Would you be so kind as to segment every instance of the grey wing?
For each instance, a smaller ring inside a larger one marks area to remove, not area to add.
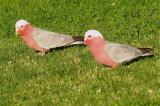
[[[116,62],[121,63],[128,62],[141,56],[142,54],[142,53],[139,49],[132,47],[131,47],[127,45],[123,45],[115,43],[106,43],[106,47],[105,50],[108,55]]]
[[[36,42],[42,47],[46,49],[48,49],[60,47],[69,45],[69,44],[74,42],[73,38],[72,37],[72,36],[61,34],[56,33],[41,29],[37,28],[35,28],[35,30],[32,34],[33,37]]]

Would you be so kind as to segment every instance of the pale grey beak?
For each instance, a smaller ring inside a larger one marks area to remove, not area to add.
[[[19,34],[18,29],[15,30],[16,36]]]

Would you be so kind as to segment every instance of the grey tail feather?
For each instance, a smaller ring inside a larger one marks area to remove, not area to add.
[[[154,54],[154,53],[152,48],[138,48],[142,53],[141,57],[142,55],[142,57],[147,56],[153,56]]]
[[[72,38],[76,41],[84,41],[84,37],[82,36],[73,36]]]
[[[72,44],[84,44],[84,37],[82,36],[73,36],[72,39],[73,37],[74,41]]]

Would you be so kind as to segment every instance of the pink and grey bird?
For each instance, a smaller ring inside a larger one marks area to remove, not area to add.
[[[84,41],[84,37],[78,36],[71,36],[63,34],[60,34],[53,32],[48,31],[43,29],[37,28],[33,26],[28,22],[26,20],[20,19],[22,20],[17,21],[15,25],[17,35],[18,34],[20,34],[20,36],[27,45],[31,48],[36,50],[37,51],[44,53],[48,51],[53,48],[63,47],[66,46],[78,44],[84,44],[83,39]]]
[[[139,48],[133,47],[126,45],[119,44],[117,43],[113,43],[109,41],[106,41],[100,32],[95,30],[90,30],[86,32],[85,35],[84,41],[89,48],[91,52],[95,59],[96,60],[100,63],[112,68],[115,68],[120,65],[120,64],[129,62],[140,57],[149,56],[150,56],[154,55],[153,50],[150,48]]]

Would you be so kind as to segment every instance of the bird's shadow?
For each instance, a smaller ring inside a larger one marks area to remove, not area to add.
[[[83,47],[87,46],[84,44],[80,44],[82,45],[72,45],[60,47],[49,49],[50,50],[46,52],[46,54],[56,51],[61,51],[68,48],[76,46]],[[38,52],[40,51],[35,51]]]

